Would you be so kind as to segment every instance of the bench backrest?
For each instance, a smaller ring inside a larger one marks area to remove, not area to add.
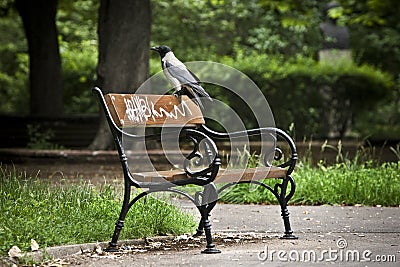
[[[138,126],[192,126],[205,123],[201,110],[197,105],[186,96],[182,96],[181,98],[171,95],[155,95],[133,94],[108,94],[104,96],[109,110],[114,121],[118,127],[123,128]]]

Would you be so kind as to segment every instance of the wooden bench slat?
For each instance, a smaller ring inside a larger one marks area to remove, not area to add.
[[[215,179],[215,183],[221,183],[241,181],[262,180],[268,178],[282,178],[286,176],[286,169],[278,167],[269,167],[271,168],[263,167],[256,168],[250,168],[242,170],[220,170],[218,174]]]
[[[201,110],[190,98],[184,95],[180,99],[172,95],[155,95],[133,94],[108,94],[104,96],[108,108],[115,123],[119,127],[148,126],[178,126],[183,125],[188,126],[206,123],[205,122]]]
[[[147,172],[137,173],[132,173],[133,178],[144,182],[165,182],[165,180],[169,181],[173,181],[180,180],[186,178],[186,174],[183,170],[177,169],[178,170],[160,171]]]
[[[252,168],[241,170],[229,170],[221,169],[217,175],[214,182],[217,183],[238,182],[241,181],[241,182],[254,180],[260,180],[270,178],[282,178],[286,176],[287,170],[283,168],[277,167],[259,167],[257,168]],[[145,182],[161,182],[166,180],[171,182],[184,179],[187,177],[185,172],[180,169],[175,170],[163,171],[144,172],[140,173],[133,173],[132,176],[136,179]]]

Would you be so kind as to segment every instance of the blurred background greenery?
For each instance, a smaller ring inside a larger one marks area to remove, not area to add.
[[[325,19],[323,10],[328,1],[307,0],[303,1],[253,0],[246,1],[230,0],[200,0],[196,1],[176,0],[151,0],[152,18],[151,45],[165,44],[171,47],[182,61],[214,61],[229,65],[243,72],[256,82],[268,100],[275,117],[277,127],[287,130],[294,127],[297,138],[328,138],[331,125],[327,123],[326,110],[333,109],[337,114],[335,123],[341,138],[362,138],[400,140],[400,22],[399,18],[400,2],[396,0],[356,0],[337,1],[342,5],[328,14],[337,19],[340,25],[346,25],[350,32],[350,45],[353,61],[334,64],[321,64],[318,60],[318,52],[322,46],[323,39],[318,25]],[[95,84],[98,53],[97,21],[99,0],[79,0],[75,1],[59,0],[57,12],[57,25],[62,62],[64,114],[92,114],[98,111],[96,100],[89,89]],[[28,84],[29,60],[22,22],[11,0],[0,0],[0,114],[29,114],[29,91]],[[212,96],[233,105],[236,99],[217,90],[208,90]],[[158,57],[151,55],[149,76],[161,70]],[[321,92],[322,88],[331,88],[331,97],[328,101]]]

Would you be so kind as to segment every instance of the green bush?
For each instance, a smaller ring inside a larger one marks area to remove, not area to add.
[[[63,42],[61,44],[61,51],[63,74],[64,104],[64,112],[68,114],[85,113],[95,113],[98,109],[96,100],[89,89],[94,86],[96,79],[96,75],[97,57],[98,53],[97,48],[97,43],[90,41],[82,41],[79,46],[71,46],[67,43]]]
[[[0,69],[0,95],[2,96],[0,99],[0,113],[14,113],[25,114],[29,113],[29,100],[28,79],[28,75],[29,63],[28,55],[24,53],[17,53],[13,55],[15,58],[15,62],[18,66],[14,69],[2,72]],[[0,51],[0,57],[2,54]]]
[[[16,10],[9,10],[8,17],[1,14],[0,25],[1,38],[0,45],[0,113],[9,113],[13,112],[21,114],[25,114],[29,112],[29,108],[28,81],[27,82],[28,76],[29,61],[27,53],[26,43],[21,20],[17,19],[12,19],[12,16],[17,16]]]
[[[390,98],[393,93],[394,83],[393,77],[389,74],[369,65],[357,65],[349,61],[338,61],[335,65],[331,64],[321,63],[311,58],[295,57],[286,61],[283,56],[276,55],[272,56],[255,54],[245,55],[238,50],[236,58],[227,57],[213,58],[216,62],[222,63],[237,69],[250,77],[258,86],[265,96],[271,107],[278,128],[287,129],[294,123],[296,135],[301,138],[305,136],[319,138],[328,138],[331,131],[336,130],[336,137],[343,137],[347,134],[356,134],[354,130],[366,137],[368,130],[374,126],[369,124],[370,118],[364,115],[368,112],[373,112],[377,105]],[[248,128],[256,127],[257,124],[249,109],[244,108],[243,103],[236,95],[223,88],[208,84],[203,85],[211,96],[227,103],[240,115]],[[152,76],[162,69],[158,57],[151,57],[150,72]],[[214,74],[210,74],[205,72],[195,72],[201,79]],[[235,91],[246,91],[248,88],[229,88]],[[330,120],[328,116],[334,116]]]
[[[327,137],[333,127],[337,128],[342,138],[346,131],[351,129],[352,123],[359,115],[373,108],[381,101],[390,96],[394,83],[391,75],[368,65],[356,65],[346,61],[339,62],[335,65],[331,64],[322,64],[310,58],[297,57],[285,62],[281,56],[254,55],[250,56],[239,55],[236,59],[225,58],[221,61],[247,74],[260,88],[268,100],[274,115],[277,126],[286,130],[294,122],[297,136]],[[328,122],[329,111],[334,111],[333,122]],[[237,100],[229,99],[232,104]]]
[[[61,42],[60,46],[62,61],[62,68],[64,100],[64,112],[68,114],[79,113],[95,113],[98,109],[95,99],[89,89],[95,84],[96,76],[97,54],[97,44],[89,41],[84,41],[78,46],[69,46],[66,42]],[[29,62],[28,54],[24,53],[15,53],[17,66],[13,73],[0,72],[0,92],[2,96],[0,103],[0,113],[16,113],[29,114],[29,91],[28,84]]]

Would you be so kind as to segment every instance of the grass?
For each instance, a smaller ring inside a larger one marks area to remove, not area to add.
[[[292,201],[298,204],[309,204],[313,205],[320,204],[341,204],[352,205],[359,204],[373,206],[373,205],[392,206],[396,206],[400,205],[400,162],[395,163],[384,163],[378,166],[374,166],[371,164],[363,164],[351,166],[344,164],[337,164],[330,166],[319,165],[316,169],[309,166],[302,166],[294,176],[297,182],[297,191]]]
[[[40,248],[62,244],[72,244],[101,241],[108,241],[113,233],[114,226],[119,214],[121,206],[121,194],[110,186],[104,186],[99,189],[88,184],[74,185],[63,187],[50,186],[48,183],[19,174],[0,169],[0,254],[4,254],[15,244],[24,251],[29,251],[31,238],[39,242]],[[149,236],[186,233],[194,230],[197,223],[191,215],[182,212],[173,205],[151,197],[146,198],[135,204],[128,214],[125,225],[119,240]]]
[[[327,165],[320,161],[315,167],[312,163],[310,155],[297,164],[293,177],[296,183],[296,191],[290,202],[291,205],[296,204],[312,205],[331,204],[340,204],[351,205],[360,204],[370,206],[378,205],[387,206],[400,206],[400,156],[398,162],[387,163],[379,164],[374,161],[365,153],[366,149],[362,148],[351,161],[348,157],[343,155],[340,141],[336,150],[337,150],[336,164]],[[253,203],[262,204],[278,204],[277,200],[267,189],[257,186],[253,186],[246,184],[240,184],[230,189],[221,197],[221,201],[228,203],[247,204]],[[279,181],[272,179],[264,181],[268,184],[272,186]],[[399,146],[392,151],[399,153]],[[253,154],[253,163],[257,157]]]
[[[349,166],[345,164],[338,164],[327,166],[320,164],[316,167],[307,164],[298,166],[293,174],[296,184],[296,191],[290,203],[293,204],[315,205],[328,204],[340,204],[353,205],[357,204],[368,205],[396,206],[400,205],[400,162],[396,163],[385,163],[379,166],[365,165],[361,165]],[[234,187],[221,197],[222,202],[246,204],[253,203],[277,204],[277,200],[267,189],[260,187],[256,187],[250,188],[248,184],[242,184]],[[274,185],[277,180],[266,180],[267,184]]]

